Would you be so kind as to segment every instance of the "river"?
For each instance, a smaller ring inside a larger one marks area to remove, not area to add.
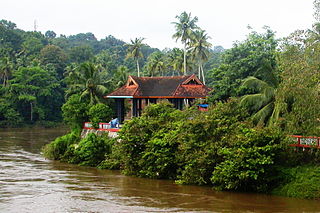
[[[0,212],[28,212],[32,213],[43,212],[169,212],[297,212],[320,212],[320,201],[313,201],[249,193],[217,192],[208,187],[176,185],[173,181],[144,179],[125,176],[118,171],[101,170],[47,160],[40,154],[42,146],[60,135],[64,134],[64,130],[54,129],[0,129]]]

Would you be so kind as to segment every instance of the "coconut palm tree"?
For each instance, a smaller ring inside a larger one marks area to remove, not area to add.
[[[275,103],[275,96],[277,84],[272,84],[252,76],[250,76],[244,80],[242,84],[244,87],[249,88],[257,92],[253,94],[245,95],[241,98],[240,105],[246,107],[251,115],[253,120],[254,124],[260,125],[264,125],[268,123],[271,125],[279,118],[280,113],[279,108]]]
[[[137,67],[138,77],[140,77],[140,71],[139,62],[139,58],[143,58],[143,54],[141,50],[141,48],[145,45],[141,42],[143,42],[144,38],[135,38],[133,41],[131,38],[131,44],[126,44],[127,47],[128,45],[128,49],[127,58],[134,58],[136,61]]]
[[[0,78],[2,81],[3,87],[5,87],[9,85],[9,78],[10,78],[12,73],[11,73],[13,69],[13,65],[10,61],[9,57],[3,57],[0,62]]]
[[[197,30],[192,34],[190,46],[191,46],[190,50],[191,54],[198,64],[198,75],[200,80],[202,74],[202,80],[205,85],[205,78],[204,74],[203,65],[207,60],[208,62],[209,54],[210,54],[209,49],[212,45],[212,44],[208,42],[208,38],[209,40],[210,38],[205,31],[206,30]]]
[[[174,76],[175,72],[176,72],[181,75],[185,74],[184,73],[184,51],[178,48],[174,48],[168,55],[168,63],[171,68],[172,66],[173,71],[172,75]],[[189,55],[187,56],[186,65],[187,69],[190,70],[194,67],[194,64]]]
[[[164,59],[164,54],[161,52],[153,52],[148,58],[147,64],[146,65],[147,69],[149,72],[149,76],[153,76],[152,77],[155,75],[160,74],[163,76],[164,76],[164,71],[166,67],[166,63]]]
[[[86,62],[88,63],[83,63],[77,68],[75,74],[74,72],[75,77],[73,79],[74,80],[71,84],[69,89],[68,89],[67,93],[72,94],[79,92],[81,94],[80,98],[82,99],[85,98],[89,98],[90,102],[90,104],[94,104],[103,102],[103,98],[102,100],[103,95],[105,95],[107,91],[106,87],[102,84],[102,78],[101,73],[98,69],[96,65]],[[71,83],[72,79],[69,79]]]
[[[176,16],[177,22],[173,22],[171,23],[175,25],[176,32],[172,37],[176,39],[176,41],[180,39],[181,41],[184,45],[184,72],[185,76],[187,72],[187,46],[190,40],[191,35],[193,30],[198,29],[200,28],[196,25],[196,23],[198,20],[198,18],[196,17],[192,18],[190,13],[183,12],[178,16]]]
[[[172,76],[174,76],[176,71],[179,74],[183,74],[184,59],[184,55],[183,50],[182,50],[178,48],[173,48],[168,55],[167,59],[168,61],[169,66],[172,68],[173,72],[172,71]]]
[[[122,65],[120,65],[117,69],[117,70],[114,75],[113,77],[113,81],[116,83],[116,87],[120,87],[124,85],[125,85],[126,81],[127,82],[129,70],[126,66]]]

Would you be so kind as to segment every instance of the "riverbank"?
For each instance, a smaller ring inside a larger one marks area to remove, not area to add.
[[[61,161],[84,166],[90,166],[102,169],[113,169],[120,170],[123,165],[121,165],[121,149],[115,139],[111,139],[106,136],[96,136],[95,134],[91,134],[86,138],[77,143],[79,139],[74,132],[56,139],[53,143],[52,143],[44,148],[44,155],[51,159],[61,160]],[[320,166],[316,165],[304,165],[306,166],[288,167],[281,167],[281,172],[279,172],[278,177],[273,177],[280,183],[275,187],[266,189],[263,193],[289,197],[308,199],[320,199],[320,186],[318,183],[320,176]],[[184,182],[175,178],[161,177],[167,179],[174,179],[176,183],[183,184]],[[135,172],[134,176],[146,177],[145,173],[138,176]],[[201,185],[208,185],[214,186],[211,182],[207,184],[198,184]],[[122,169],[123,173],[130,175],[127,171]],[[215,189],[220,188],[215,184]],[[158,177],[152,177],[153,179]],[[195,183],[190,183],[191,184],[197,184]]]
[[[320,166],[316,165],[306,165],[302,166],[288,168],[283,168],[283,172],[285,177],[285,180],[279,186],[272,190],[272,194],[277,195],[291,197],[309,199],[320,199],[320,187],[319,183],[320,177]]]
[[[121,130],[118,139],[110,139],[106,135],[98,136],[90,133],[85,139],[80,139],[80,133],[75,131],[59,138],[44,148],[44,155],[48,158],[81,165],[91,166],[104,169],[120,169],[123,174],[140,177],[156,179],[170,179],[179,184],[207,185],[219,190],[230,191],[255,192],[311,199],[319,199],[320,188],[314,185],[310,178],[315,180],[318,176],[319,171],[317,150],[309,151],[304,151],[288,146],[289,141],[283,132],[276,129],[254,127],[246,121],[241,110],[234,107],[235,103],[231,103],[217,105],[215,109],[203,114],[191,109],[187,112],[176,110],[165,104],[159,104],[150,106],[141,117],[132,119],[125,124]],[[304,169],[305,165],[310,165],[310,169]],[[189,119],[191,115],[194,119]]]
[[[122,175],[119,171],[105,170],[48,160],[44,159],[40,153],[40,148],[64,133],[62,129],[44,129],[31,131],[30,129],[0,129],[0,165],[1,169],[0,178],[1,183],[0,192],[0,206],[1,212],[12,213],[20,212],[33,213],[40,212],[44,209],[48,212],[262,212],[266,213],[279,212],[287,213],[300,212],[320,212],[320,207],[318,201],[297,199],[259,194],[249,193],[218,192],[209,187],[201,187],[190,185],[178,185],[170,180],[145,179]]]

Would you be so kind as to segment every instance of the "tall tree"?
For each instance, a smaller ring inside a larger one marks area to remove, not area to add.
[[[4,88],[5,87],[9,85],[9,80],[11,76],[13,68],[13,65],[9,58],[10,57],[4,57],[0,59],[0,80],[2,80],[2,84]]]
[[[160,75],[164,76],[164,72],[166,65],[165,59],[164,58],[164,54],[161,52],[153,52],[148,58],[148,60],[146,66],[148,71],[148,75],[152,77],[156,75]]]
[[[127,58],[134,58],[136,61],[138,77],[140,77],[140,71],[139,62],[139,58],[143,58],[143,55],[141,49],[144,45],[143,42],[144,38],[135,38],[133,41],[131,38],[131,44],[126,44],[126,46],[128,46]]]
[[[313,29],[308,31],[304,31],[300,30],[293,33],[287,38],[284,41],[281,47],[282,51],[279,55],[279,66],[282,71],[281,76],[282,81],[279,86],[276,96],[276,102],[282,107],[281,109],[283,113],[282,117],[284,121],[281,126],[283,127],[288,134],[319,135],[320,117],[320,89],[319,85],[320,79],[320,73],[319,71],[320,63],[319,59],[320,55],[320,43],[318,29]],[[314,27],[318,27],[315,24]]]
[[[202,80],[205,85],[205,77],[203,68],[203,64],[207,61],[208,61],[209,55],[210,54],[209,49],[212,45],[207,40],[211,38],[205,32],[205,30],[197,30],[192,34],[191,41],[191,45],[190,43],[191,48],[190,50],[192,55],[196,60],[198,64],[198,75],[200,80],[202,75]]]
[[[178,17],[178,14],[175,18],[179,21],[171,23],[175,25],[176,32],[173,36],[176,40],[176,41],[180,39],[181,41],[184,45],[184,73],[186,76],[187,72],[187,61],[186,63],[187,57],[187,46],[189,42],[191,37],[192,31],[199,28],[196,24],[199,18],[195,17],[193,19],[190,12],[189,14],[184,11]]]
[[[172,67],[173,71],[172,74],[174,77],[176,71],[178,75],[183,75],[184,73],[184,51],[181,49],[177,48],[173,48],[167,55],[168,59],[168,66]],[[188,55],[187,58],[186,62],[187,69],[191,70],[194,66],[193,62],[191,59],[190,55]]]
[[[184,55],[183,50],[182,50],[178,48],[173,48],[169,53],[168,51],[167,57],[168,63],[171,68],[172,66],[173,73],[172,71],[172,76],[176,75],[175,74],[176,71],[178,75],[181,74],[183,74],[184,59]]]
[[[94,55],[93,52],[93,48],[87,45],[79,45],[81,46],[77,46],[70,49],[69,52],[70,58],[72,62],[82,63],[88,61],[92,59]]]
[[[56,37],[56,33],[53,31],[49,30],[45,32],[45,37],[49,39],[52,39]]]
[[[264,81],[266,80],[263,76],[259,76],[263,73],[257,71],[268,62],[272,68],[268,71],[275,70],[276,64],[276,55],[277,41],[274,32],[268,28],[265,28],[266,32],[262,33],[252,32],[248,35],[245,41],[235,43],[232,48],[225,51],[222,56],[222,62],[219,67],[213,69],[208,72],[208,75],[212,78],[210,86],[214,88],[215,92],[212,96],[214,100],[226,100],[232,96],[239,96],[239,87],[241,86],[242,80],[250,76],[258,77],[260,79]]]
[[[114,74],[112,81],[115,82],[115,86],[117,87],[121,87],[121,86],[125,85],[126,82],[128,78],[129,73],[129,69],[125,66],[121,65],[117,68],[117,70]]]
[[[11,92],[16,101],[19,105],[20,113],[25,115],[27,110],[29,113],[31,123],[35,120],[34,115],[38,115],[37,119],[42,120],[47,116],[45,113],[46,104],[52,104],[52,99],[57,95],[55,91],[60,85],[55,77],[47,71],[39,67],[20,67],[17,71],[13,72],[13,77],[10,81]],[[53,113],[52,111],[48,113]],[[48,99],[46,98],[51,97]]]
[[[68,58],[67,59],[67,55],[60,47],[53,45],[48,45],[41,49],[39,57],[40,60],[42,65],[47,65],[51,64],[54,68],[58,75],[59,79],[62,79],[63,77],[64,70],[66,66]]]
[[[103,102],[103,95],[105,95],[107,91],[107,89],[102,83],[102,73],[98,70],[97,66],[91,63],[87,62],[88,63],[83,63],[78,67],[69,80],[71,84],[67,92],[70,96],[70,94],[80,93],[81,95],[81,99],[87,98],[90,100],[90,104],[93,105],[94,104]]]

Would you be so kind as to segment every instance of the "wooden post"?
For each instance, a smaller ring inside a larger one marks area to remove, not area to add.
[[[137,99],[133,98],[132,101],[132,115],[133,117],[137,117],[138,116],[137,113]]]
[[[138,116],[141,116],[142,112],[142,99],[139,98],[138,101]]]
[[[122,98],[118,98],[120,99],[116,99],[117,111],[117,116],[119,120],[119,123],[123,123],[124,119],[124,99]]]

